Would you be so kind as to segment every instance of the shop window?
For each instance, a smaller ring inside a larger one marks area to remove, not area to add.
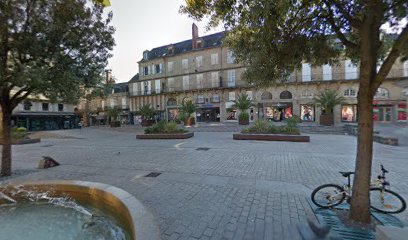
[[[42,110],[45,111],[49,111],[49,103],[42,103]]]
[[[345,122],[356,122],[357,120],[357,105],[342,105],[341,115],[342,117],[342,121]]]
[[[232,108],[228,109],[227,110],[227,114],[226,119],[229,120],[237,120],[237,113],[235,109],[230,109]]]
[[[64,105],[62,104],[58,104],[58,111],[60,111],[60,112],[64,110]]]
[[[264,92],[263,92],[261,96],[261,100],[268,100],[272,99],[272,93],[271,93],[267,91],[266,91]]]
[[[383,88],[378,88],[378,89],[374,97],[376,99],[388,99],[389,97],[389,91],[387,89]]]
[[[355,90],[350,88],[351,89],[347,89],[343,92],[343,96],[346,97],[356,97],[356,95],[357,95]]]
[[[300,105],[301,110],[301,114],[300,114],[302,121],[314,121],[315,119],[315,110],[314,105],[308,104],[304,104],[306,105]]]
[[[217,93],[216,95],[213,95],[212,98],[212,102],[215,103],[219,103],[220,101],[220,97]]]
[[[407,110],[406,112],[407,107],[407,103],[405,102],[400,102],[397,106],[397,121],[402,122],[407,121]]]
[[[197,98],[197,102],[198,104],[202,104],[205,103],[205,100],[203,95],[198,95]]]
[[[281,91],[280,98],[281,99],[292,99],[292,95],[291,92],[287,91],[283,91],[282,93]]]
[[[23,104],[24,110],[26,111],[30,111],[32,106],[32,103],[29,101],[25,101]]]

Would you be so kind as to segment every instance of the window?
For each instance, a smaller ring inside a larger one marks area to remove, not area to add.
[[[149,73],[150,71],[150,74],[155,74],[155,67],[156,66],[152,65],[150,67]]]
[[[352,60],[346,60],[345,63],[345,78],[346,80],[353,79],[357,79],[357,66],[350,61]]]
[[[342,112],[341,114],[343,123],[344,122],[356,122],[357,120],[357,105],[343,105],[342,108]]]
[[[148,53],[150,52],[146,51],[143,53],[143,58],[144,60],[148,60],[148,56],[149,54]]]
[[[122,109],[126,109],[126,98],[124,97],[122,97],[121,100]]]
[[[173,64],[174,66],[173,62],[168,62],[168,72],[172,72],[173,70]]]
[[[168,78],[168,89],[170,92],[175,91],[174,86],[174,78]]]
[[[323,74],[322,78],[325,82],[326,81],[332,80],[332,66],[328,64],[326,64],[322,66]]]
[[[197,88],[202,88],[204,87],[203,82],[203,74],[197,74],[196,76],[197,84]]]
[[[143,83],[143,87],[144,95],[150,95],[151,93],[151,81],[146,81],[144,82]]]
[[[182,62],[182,68],[183,70],[187,70],[188,68],[188,59],[183,59]]]
[[[235,58],[233,52],[230,50],[228,50],[227,53],[227,63],[231,64],[234,63]]]
[[[228,81],[228,87],[235,87],[235,70],[229,70],[227,71]]]
[[[149,73],[149,69],[147,65],[145,68],[144,66],[144,75],[148,75]]]
[[[163,73],[163,65],[161,62],[160,64],[156,64],[155,67],[155,73]]]
[[[268,100],[272,99],[272,93],[271,93],[267,91],[266,91],[264,92],[263,92],[261,96],[261,100]]]
[[[133,95],[136,96],[138,95],[138,83],[136,82],[134,83],[133,84]]]
[[[204,96],[202,95],[198,95],[197,98],[197,102],[198,104],[202,104],[205,103],[204,98]]]
[[[115,107],[115,104],[114,99],[110,99],[110,107],[113,108]]]
[[[314,95],[312,91],[308,90],[304,90],[303,92],[302,90],[301,97],[302,98],[313,98]]]
[[[301,110],[301,114],[300,115],[302,120],[305,121],[313,121],[316,119],[314,118],[315,112],[314,105],[310,104],[305,104],[307,105],[300,105]]]
[[[183,90],[189,90],[189,76],[183,76]]]
[[[24,101],[23,105],[23,109],[26,111],[30,111],[32,106],[32,103],[29,101]]]
[[[49,103],[42,103],[42,110],[45,111],[49,111]]]
[[[311,65],[308,63],[303,63],[302,66],[302,81],[304,82],[311,81]]]
[[[374,97],[376,99],[388,99],[389,97],[389,91],[387,89],[383,88],[378,88],[378,89]]]
[[[215,53],[211,54],[211,65],[215,65],[218,64],[218,53]]]
[[[253,100],[253,92],[251,91],[246,91],[246,95],[247,94],[249,99],[252,100]]]
[[[167,104],[167,106],[176,106],[177,104],[177,103],[176,99],[172,98],[169,98],[171,99],[168,99]]]
[[[404,62],[403,65],[403,75],[404,77],[408,77],[408,60]]]
[[[64,112],[64,105],[62,104],[58,104],[58,111],[62,112],[63,110]]]
[[[203,62],[203,57],[201,56],[197,56],[196,59],[196,67],[199,68],[202,66]]]
[[[210,100],[214,103],[219,103],[220,101],[220,96],[217,94],[216,94],[212,96],[212,100]]]
[[[356,92],[355,90],[350,88],[351,89],[346,89],[343,94],[344,97],[356,97]]]
[[[161,81],[159,80],[155,80],[155,90],[156,94],[159,94],[161,91]]]
[[[281,91],[280,98],[281,99],[292,99],[292,95],[291,92],[287,91],[283,91],[282,93]]]
[[[101,106],[104,111],[105,108],[105,101],[103,99],[101,102]]]
[[[229,92],[228,100],[230,101],[234,101],[235,99],[235,92]]]
[[[212,87],[219,87],[219,76],[218,72],[211,72],[211,77]]]

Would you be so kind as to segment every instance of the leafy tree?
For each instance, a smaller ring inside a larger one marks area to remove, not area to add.
[[[336,90],[332,90],[328,89],[326,90],[321,92],[313,99],[317,106],[322,108],[327,114],[332,114],[335,106],[343,103],[344,102],[344,98],[340,96]]]
[[[268,86],[274,83],[283,81],[294,69],[300,68],[302,61],[306,61],[316,65],[336,63],[339,57],[351,58],[355,63],[359,63],[360,67],[358,102],[358,121],[359,131],[357,149],[356,164],[350,215],[353,220],[366,223],[370,221],[370,210],[369,189],[372,165],[373,115],[373,98],[378,88],[384,80],[397,59],[408,55],[408,26],[402,24],[402,20],[407,19],[408,5],[407,0],[377,0],[365,1],[359,0],[351,1],[329,0],[212,0],[187,0],[185,5],[181,7],[181,12],[186,13],[197,21],[207,16],[211,17],[208,28],[222,23],[228,31],[226,42],[235,52],[236,60],[248,66],[244,75],[248,81],[256,86]],[[391,36],[384,34],[384,26],[388,26],[389,32],[395,34]],[[382,60],[378,72],[376,68],[379,60]]]
[[[54,101],[74,102],[80,98],[80,89],[94,86],[100,79],[114,45],[113,33],[114,29],[110,24],[112,17],[112,12],[104,18],[102,5],[84,0],[1,0],[0,5],[0,102],[3,118],[2,123],[4,142],[2,153],[1,176],[11,176],[11,157],[10,134],[11,115],[14,108],[30,95],[42,94]]]

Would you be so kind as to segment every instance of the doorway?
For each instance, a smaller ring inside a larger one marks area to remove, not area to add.
[[[392,107],[384,106],[380,106],[378,109],[378,120],[381,122],[391,122],[392,118]]]

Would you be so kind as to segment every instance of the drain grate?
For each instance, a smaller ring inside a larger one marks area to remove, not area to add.
[[[157,172],[152,172],[148,174],[143,177],[156,177],[162,174],[163,173]]]
[[[210,148],[202,147],[196,148],[197,151],[206,151],[210,150]]]

